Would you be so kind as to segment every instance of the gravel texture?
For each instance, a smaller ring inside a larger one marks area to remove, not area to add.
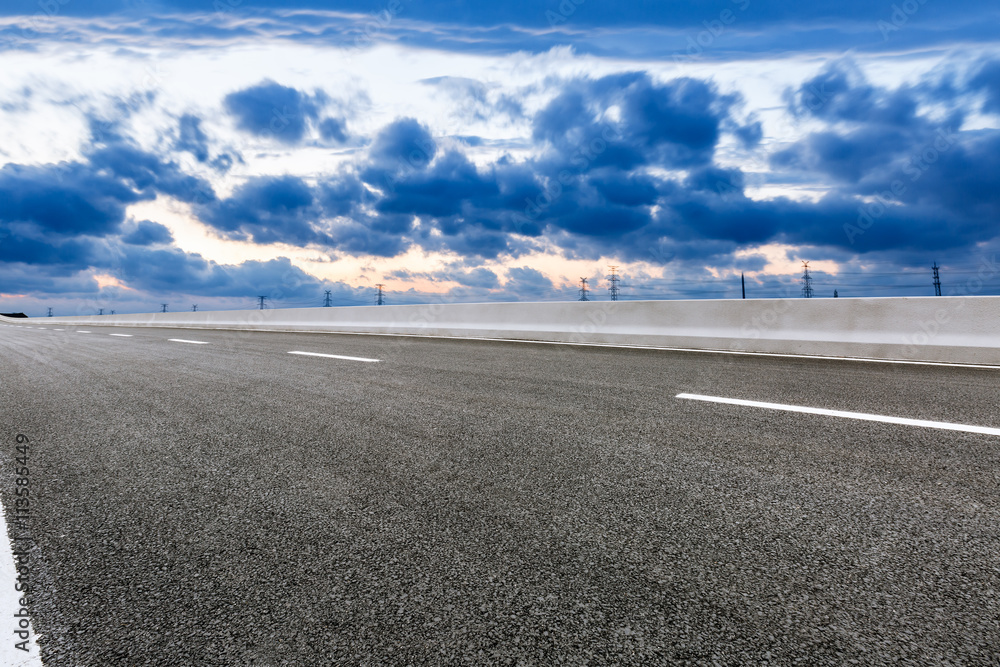
[[[32,530],[36,538],[34,621],[46,665],[845,665],[1000,664],[1000,438],[678,400],[676,393],[688,392],[1000,427],[1000,371],[528,344],[341,335],[88,328],[90,335],[3,325],[0,330],[3,502],[11,508],[15,432],[31,437]],[[287,355],[291,349],[383,359],[379,364]],[[168,337],[210,341],[201,346],[167,342]]]

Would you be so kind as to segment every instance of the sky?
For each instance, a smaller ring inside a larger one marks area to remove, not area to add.
[[[579,298],[580,278],[587,278],[591,299],[608,299],[610,266],[617,267],[623,299],[739,298],[742,274],[750,297],[800,297],[803,261],[809,261],[815,297],[933,296],[932,265],[938,263],[943,294],[1000,294],[1000,5],[990,0],[854,0],[526,1],[356,0],[344,2],[245,0],[4,0],[0,16],[0,312],[59,315],[246,308],[319,306],[372,304],[377,285],[384,285],[386,303],[567,300]]]

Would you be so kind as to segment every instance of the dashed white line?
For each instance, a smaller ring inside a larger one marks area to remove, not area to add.
[[[837,417],[894,424],[1000,436],[1000,428],[995,428],[946,422],[923,420],[847,411],[833,410],[793,405],[772,403],[685,393],[680,393],[676,398],[752,407],[757,407],[784,411]]]
[[[167,339],[171,342],[176,342],[190,344],[209,344],[208,342],[202,341],[198,341],[182,339]]]
[[[289,354],[311,356],[347,360],[372,363],[380,362],[379,359],[357,357],[320,353],[300,351],[290,351]]]
[[[75,332],[78,333],[85,334],[89,334],[92,332],[88,331],[83,331],[79,330]]]
[[[122,337],[132,337],[134,336],[129,334],[125,334],[111,333],[113,334],[109,334],[109,336]]]

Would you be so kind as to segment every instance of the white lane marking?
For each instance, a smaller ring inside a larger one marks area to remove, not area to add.
[[[59,328],[56,328],[52,330],[56,331],[62,331],[65,329]]]
[[[201,341],[197,341],[181,339],[168,339],[168,341],[173,342],[185,343],[190,344],[210,344],[207,342]]]
[[[86,334],[92,333],[89,331],[81,331],[79,330],[75,332],[77,333]]]
[[[7,529],[4,513],[0,508],[0,532],[3,536],[0,540],[0,618],[13,626],[13,632],[8,630],[0,643],[0,664],[16,667],[41,667],[40,655],[30,617],[17,615],[28,612],[20,603],[25,593],[16,591],[17,579],[17,564],[26,567],[29,578],[33,575],[36,568],[26,553],[26,540],[18,539],[16,545]],[[27,651],[22,650],[15,645],[22,642]],[[14,551],[17,551],[19,563],[15,564]],[[37,598],[37,593],[31,593],[28,602],[32,602],[31,597]],[[28,627],[19,627],[23,618]],[[26,632],[28,637],[17,633]]]
[[[132,337],[134,336],[129,334],[125,334],[111,333],[113,334],[109,334],[109,336],[124,337]]]
[[[814,408],[810,407],[745,400],[684,393],[680,393],[675,398],[752,407],[757,407],[785,411],[820,415],[886,423],[966,432],[1000,436],[1000,428],[994,428],[954,423],[885,416],[876,414]]]
[[[379,359],[365,358],[339,355],[319,353],[300,351],[290,351],[289,354],[311,356],[348,360],[363,362],[376,363],[381,361]]]
[[[44,330],[47,328],[45,327],[36,327],[39,329]]]

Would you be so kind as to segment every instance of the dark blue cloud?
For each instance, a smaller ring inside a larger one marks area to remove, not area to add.
[[[330,117],[321,121],[318,128],[321,136],[325,141],[332,141],[338,143],[345,143],[348,138],[345,121],[341,119]]]
[[[434,163],[433,167],[397,181],[391,191],[378,203],[378,210],[385,212],[406,213],[436,217],[450,216],[461,212],[470,200],[480,200],[497,194],[497,188],[493,180],[480,174],[472,163],[463,154],[450,150]]]
[[[995,44],[1000,8],[980,0],[880,4],[859,0],[789,3],[784,0],[702,0],[684,3],[624,3],[608,0],[489,3],[395,0],[374,5],[368,0],[340,2],[333,13],[327,0],[297,2],[293,13],[281,0],[218,0],[206,4],[203,0],[118,0],[78,2],[10,0],[0,5],[0,14],[21,15],[22,20],[0,28],[0,48],[34,49],[41,38],[90,45],[99,42],[131,48],[164,42],[186,41],[190,48],[211,48],[217,45],[281,40],[344,49],[363,49],[382,42],[443,51],[498,54],[545,52],[570,45],[576,53],[640,60],[658,59],[686,63],[749,59],[759,62],[762,55],[784,57],[791,53],[886,52],[896,54],[959,45]],[[61,22],[67,16],[102,16],[116,13],[129,20],[119,27],[113,20]]]
[[[231,197],[201,207],[198,212],[202,220],[231,238],[240,239],[251,239],[255,242],[264,244],[280,242],[303,246],[310,243],[324,241],[328,238],[316,229],[316,225],[321,215],[312,188],[300,178],[288,175],[279,177],[259,177],[251,179],[235,190]]]
[[[567,164],[582,169],[608,166],[628,170],[647,163],[668,167],[686,167],[710,162],[724,127],[740,128],[730,117],[730,109],[738,99],[719,94],[712,84],[700,80],[683,78],[663,83],[656,82],[645,72],[632,72],[572,83],[534,117],[532,134],[536,140],[548,142],[562,155]],[[618,118],[608,117],[605,112],[612,107],[619,109]]]
[[[178,136],[175,146],[176,150],[189,152],[200,162],[205,162],[209,159],[208,142],[208,136],[200,129],[201,119],[190,114],[185,114],[180,118]]]
[[[49,233],[61,235],[104,235],[116,232],[123,220],[125,207],[140,200],[153,198],[152,194],[135,192],[129,185],[113,175],[87,164],[73,163],[32,166],[8,164],[0,169],[0,223],[29,223]]]
[[[235,118],[237,127],[253,135],[270,138],[285,144],[295,144],[301,142],[311,123],[317,120],[325,99],[324,95],[311,96],[294,88],[283,86],[269,79],[254,86],[227,95],[224,99],[224,107]]]
[[[792,98],[791,112],[798,114],[807,114],[830,121],[848,121],[904,128],[920,123],[917,112],[920,101],[915,90],[905,86],[894,90],[888,90],[870,84],[854,63],[848,60],[842,60],[830,64],[817,76],[801,85]]]
[[[551,280],[536,269],[529,267],[515,267],[508,270],[505,288],[512,293],[523,295],[528,298],[549,297],[554,287]]]
[[[393,173],[405,170],[419,170],[425,168],[433,159],[437,152],[437,146],[426,127],[413,118],[401,118],[383,128],[375,138],[369,150],[370,160],[374,166]]]
[[[984,112],[1000,114],[1000,60],[984,61],[970,83],[970,89],[984,93],[985,97],[982,108]]]
[[[72,238],[55,237],[48,235],[17,233],[8,233],[0,244],[1,264],[23,264],[42,269],[49,275],[62,275],[89,267],[106,265],[107,259],[104,247],[96,240],[88,237]]]
[[[157,244],[169,244],[173,243],[173,237],[169,229],[162,224],[147,220],[143,220],[137,222],[128,229],[122,238],[122,242],[133,245],[145,246]]]
[[[201,178],[183,173],[177,163],[166,161],[154,154],[143,150],[136,146],[125,142],[115,142],[92,149],[87,152],[91,167],[100,172],[111,173],[138,191],[144,193],[160,193],[172,196],[184,202],[197,203],[214,200],[215,196],[214,191],[208,182]]]
[[[491,289],[495,288],[499,286],[499,280],[497,274],[487,268],[479,267],[467,272],[460,272],[450,273],[447,277],[464,286]]]
[[[454,254],[454,266],[425,278],[460,282],[459,297],[500,289],[496,274],[476,266],[489,259],[511,261],[526,254],[555,248],[571,258],[613,257],[678,267],[698,278],[707,266],[760,267],[761,258],[741,259],[735,253],[756,244],[785,243],[815,258],[849,262],[861,257],[901,263],[972,254],[998,241],[1000,130],[959,131],[963,120],[992,95],[991,65],[983,62],[950,78],[894,87],[875,86],[847,61],[838,61],[788,93],[789,107],[811,132],[772,154],[768,185],[804,185],[827,192],[819,200],[751,199],[750,176],[720,162],[717,152],[724,139],[751,146],[759,139],[760,124],[740,117],[739,100],[698,79],[657,80],[642,72],[558,82],[553,98],[532,119],[533,157],[500,156],[490,163],[474,163],[455,142],[437,142],[425,125],[415,118],[402,118],[377,131],[370,144],[337,173],[307,180],[291,175],[252,178],[218,201],[206,183],[183,173],[177,164],[137,147],[115,126],[83,151],[89,161],[58,166],[0,169],[0,229],[17,235],[7,246],[34,263],[68,275],[85,267],[121,268],[125,283],[153,293],[190,290],[223,298],[265,292],[267,284],[293,285],[288,293],[309,294],[319,283],[295,273],[290,265],[258,263],[236,270],[172,248],[168,231],[146,222],[121,229],[126,205],[166,193],[193,203],[197,216],[226,236],[261,243],[315,244],[348,255],[395,256],[413,249]],[[512,270],[504,290],[525,298],[552,296],[553,285],[529,266]],[[198,124],[189,119],[189,152],[210,156]]]
[[[713,0],[667,5],[646,2],[630,4],[607,0],[565,3],[560,0],[518,0],[502,3],[457,3],[446,0],[427,0],[418,3],[406,0],[373,5],[366,0],[345,0],[337,4],[338,11],[361,13],[375,26],[383,28],[398,18],[470,26],[499,26],[505,24],[535,28],[578,25],[588,27],[621,26],[691,26],[717,18],[725,9],[736,13],[747,12],[739,18],[756,26],[782,22],[819,23],[831,26],[847,23],[871,22],[883,16],[891,21],[892,7],[873,6],[863,0],[819,0],[806,4],[790,4],[781,0],[755,0],[751,3],[741,0]],[[59,2],[52,14],[94,16],[121,13],[142,13],[140,9],[156,7],[163,15],[173,11],[205,13],[207,8],[202,0],[160,0],[154,4],[130,0],[92,0],[86,3]],[[908,17],[909,25],[932,22],[943,16],[974,17],[988,10],[975,0],[956,0],[944,8],[926,2]],[[239,16],[244,12],[260,15],[264,10],[288,8],[283,0],[223,0],[210,7],[220,16]],[[1,14],[31,16],[39,13],[40,7],[36,0],[7,0]],[[295,5],[298,10],[330,10],[327,0],[300,0]]]

